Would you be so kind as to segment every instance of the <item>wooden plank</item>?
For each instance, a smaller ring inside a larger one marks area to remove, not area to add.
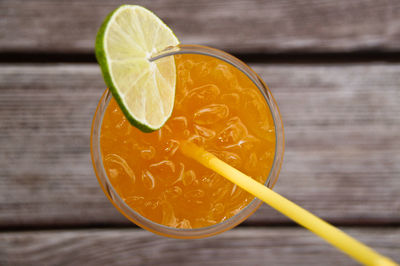
[[[252,66],[270,86],[279,104],[285,125],[286,139],[285,159],[276,190],[318,215],[334,223],[351,223],[392,224],[400,222],[400,140],[398,136],[400,129],[400,64],[338,65],[258,65]],[[104,88],[98,66],[89,64],[51,65],[0,65],[0,226],[55,226],[99,224],[130,224],[110,204],[98,186],[92,167],[89,152],[89,138],[92,116]],[[265,206],[247,221],[251,223],[266,224],[287,222],[286,218]]]
[[[152,10],[162,18],[174,31],[183,43],[204,44],[237,53],[320,52],[379,51],[400,51],[400,2],[396,0],[354,0],[324,1],[302,0],[298,1],[218,0],[213,1],[203,0],[185,2],[174,0],[159,0],[151,1],[139,0],[134,3],[143,5]],[[102,21],[109,12],[127,1],[117,0],[113,1],[101,0],[36,0],[32,1],[16,0],[1,0],[0,5],[0,52],[56,52],[93,53],[95,35]]]
[[[396,199],[400,193],[400,155],[400,140],[397,133],[400,125],[400,93],[399,89],[400,79],[398,65],[356,65],[306,66],[276,66],[254,65],[253,67],[270,86],[278,102],[285,126],[286,148],[283,168],[276,189],[291,199],[315,213],[335,223],[385,223],[398,222],[400,215],[400,204]],[[267,214],[270,207],[264,206],[253,217],[255,221],[269,220]]]
[[[230,265],[359,265],[305,229],[275,227],[262,229],[246,228],[232,230],[211,238],[195,240],[179,240],[161,237],[139,229],[111,230],[85,230],[20,232],[0,233],[0,265],[79,265],[83,262],[87,265]],[[346,232],[374,248],[379,252],[400,262],[400,228],[360,229],[352,229],[344,228]]]

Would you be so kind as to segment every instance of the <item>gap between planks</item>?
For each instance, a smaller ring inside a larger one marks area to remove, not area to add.
[[[235,53],[229,50],[225,52],[231,53],[236,57],[248,64],[254,63],[275,64],[323,64],[328,65],[332,64],[373,63],[379,62],[386,63],[400,63],[400,52],[381,52],[373,50],[369,51],[345,53],[336,52],[326,53],[314,53],[310,52],[306,53],[295,53],[291,52],[285,53]],[[45,53],[23,52],[0,52],[0,65],[15,64],[22,64],[39,63],[43,64],[60,63],[97,63],[94,53]]]

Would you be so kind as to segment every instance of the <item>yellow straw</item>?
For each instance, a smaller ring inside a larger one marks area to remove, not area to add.
[[[314,215],[265,186],[222,161],[212,154],[192,143],[188,142],[183,142],[180,148],[183,154],[197,161],[206,167],[221,175],[240,187],[263,201],[272,207],[322,238],[354,259],[365,265],[380,265],[384,266],[399,265],[390,259],[381,255],[372,249],[355,239],[346,234],[342,231]]]

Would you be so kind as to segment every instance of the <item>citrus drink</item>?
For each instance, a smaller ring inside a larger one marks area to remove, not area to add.
[[[125,117],[115,100],[111,99],[104,114],[100,136],[100,147],[104,168],[111,184],[122,199],[129,207],[153,222],[175,228],[199,228],[221,223],[238,213],[252,201],[254,197],[215,173],[179,152],[179,145],[184,140],[192,141],[244,173],[262,183],[266,182],[274,160],[276,140],[274,122],[268,105],[258,88],[243,72],[223,61],[210,56],[190,54],[174,55],[177,75],[175,101],[172,115],[162,128],[151,133],[144,133],[130,124]]]

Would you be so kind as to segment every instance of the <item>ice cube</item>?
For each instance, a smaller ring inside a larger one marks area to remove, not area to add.
[[[238,207],[240,208],[237,208],[234,210],[230,212],[230,216],[234,216],[239,213],[242,209],[242,207]]]
[[[169,139],[172,137],[172,130],[168,125],[164,125],[162,128],[157,131],[158,133],[158,141],[161,141]]]
[[[190,171],[186,171],[183,176],[182,181],[184,186],[188,186],[188,185],[192,184],[192,182],[196,179],[196,175],[194,171],[192,170],[188,170]]]
[[[177,74],[176,76],[178,77],[176,81],[177,83],[177,87],[181,88],[181,90],[177,90],[176,92],[177,94],[184,93],[188,90],[187,89],[191,87],[193,83],[193,81],[191,77],[191,73],[190,69],[186,68],[185,64],[182,61],[176,60],[177,64],[176,71],[177,69]],[[178,57],[179,57],[179,55],[175,55]]]
[[[144,204],[145,207],[154,210],[160,206],[160,200],[156,199],[153,199],[146,201]]]
[[[179,77],[177,81],[178,84],[181,85],[180,88],[188,89],[189,88],[193,85],[193,80],[192,80],[190,71],[184,68],[183,64],[182,66],[178,66],[177,77]]]
[[[247,110],[243,114],[242,118],[247,121],[248,125],[252,125],[251,130],[258,138],[267,139],[274,142],[275,135],[273,122],[271,114],[268,106],[264,98],[259,91],[253,90],[255,89],[248,89],[243,91],[241,95],[241,100],[243,101],[244,107]]]
[[[156,151],[154,147],[152,146],[148,146],[147,148],[143,149],[140,150],[140,154],[141,158],[145,159],[146,160],[150,160],[154,158],[156,154]]]
[[[192,227],[189,220],[185,219],[181,220],[183,221],[178,222],[177,227],[177,228],[184,229],[191,229]]]
[[[184,70],[185,69],[191,70],[195,65],[194,61],[189,59],[185,59],[183,63]]]
[[[195,190],[191,190],[184,193],[184,197],[188,199],[202,199],[205,195],[205,194],[204,190],[200,189],[193,189]]]
[[[120,156],[116,154],[109,154],[107,155],[106,155],[104,160],[106,164],[107,163],[114,163],[122,167],[122,168],[125,172],[131,179],[134,183],[136,179],[134,172],[133,171],[128,164],[125,159],[124,159]]]
[[[237,78],[237,73],[233,73],[235,72],[235,70],[232,66],[223,64],[219,64],[214,70],[212,74],[213,78],[216,80],[222,80],[223,84],[227,84],[227,87],[234,90],[238,90],[240,88],[239,85]]]
[[[109,174],[110,178],[114,179],[118,177],[119,173],[120,172],[116,169],[112,168],[110,168],[108,172],[109,172]]]
[[[227,102],[231,105],[229,106],[234,106],[240,108],[240,97],[238,93],[226,93],[221,96],[221,99],[225,102]]]
[[[241,201],[241,198],[243,193],[248,193],[246,192],[242,189],[238,187],[236,186],[238,185],[233,185],[231,192],[230,203],[235,203],[235,201]]]
[[[217,221],[211,219],[209,215],[207,218],[197,218],[195,219],[196,227],[204,227],[213,225],[217,223]]]
[[[172,161],[168,160],[164,160],[157,163],[152,164],[149,166],[152,171],[155,175],[170,175],[175,173],[175,165]]]
[[[174,186],[170,188],[169,188],[165,191],[165,195],[167,199],[175,199],[179,197],[181,194],[182,196],[182,189],[178,186]]]
[[[224,187],[220,187],[214,192],[213,193],[212,197],[215,202],[222,201],[223,198],[229,193],[230,193],[230,191],[229,187],[225,186]]]
[[[123,199],[127,204],[131,206],[135,206],[136,208],[142,205],[143,205],[144,201],[144,197],[140,196],[131,196],[127,197]]]
[[[180,169],[179,171],[178,178],[171,184],[173,185],[183,180],[185,167],[183,163],[181,162],[179,162]]]
[[[212,139],[216,136],[216,132],[213,130],[198,125],[194,125],[195,130],[196,134],[197,134],[205,138],[206,139]]]
[[[204,138],[196,134],[191,136],[186,140],[193,143],[199,146],[204,146],[205,140]]]
[[[274,158],[274,152],[264,152],[260,158],[261,161],[272,161]]]
[[[249,171],[254,171],[255,167],[256,168],[258,160],[257,156],[255,152],[252,152],[249,156],[245,163],[245,169]]]
[[[234,183],[230,194],[231,196],[235,193],[237,189],[237,185],[235,184]]]
[[[206,105],[207,103],[215,101],[215,100],[218,96],[220,94],[220,90],[216,85],[212,84],[207,84],[193,89],[189,91],[181,101],[187,106],[189,106],[193,108],[197,108],[201,106]]]
[[[240,140],[237,144],[230,146],[226,146],[226,148],[235,148],[239,147],[244,151],[249,151],[254,150],[254,149],[258,144],[260,140],[257,138],[251,135],[249,135],[244,138],[245,139]]]
[[[221,203],[217,203],[212,207],[211,212],[214,217],[217,216],[219,216],[223,214],[224,210],[225,209],[223,204]]]
[[[215,187],[219,187],[224,178],[220,176],[214,172],[213,173],[206,175],[202,176],[201,181],[205,184],[206,184],[211,188]]]
[[[194,115],[193,119],[196,124],[201,125],[209,125],[214,124],[228,117],[229,113],[229,107],[224,104],[211,104],[206,106],[205,106],[197,111]]]
[[[164,149],[164,150],[168,155],[169,156],[173,156],[176,152],[179,147],[179,141],[172,139],[171,139],[167,141],[166,146]]]
[[[257,118],[265,118],[266,114],[266,108],[268,108],[268,106],[264,97],[261,93],[261,92],[257,90],[254,88],[247,88],[241,92],[241,99],[243,102],[245,107],[248,108],[251,113],[254,113]]]
[[[245,138],[248,134],[248,131],[246,127],[242,122],[239,117],[236,116],[232,118],[227,121],[226,126],[222,131],[221,130],[217,137],[217,141],[221,144],[225,146],[237,144],[240,140]]]
[[[150,190],[154,189],[155,185],[155,180],[151,172],[147,170],[143,171],[142,172],[142,182],[143,186],[149,190]]]
[[[211,61],[207,62],[198,62],[194,64],[192,71],[193,74],[194,72],[197,78],[198,79],[207,78],[214,68],[215,63],[214,63]]]
[[[177,219],[172,205],[169,203],[165,201],[163,201],[161,205],[162,207],[162,224],[171,227],[177,227]]]
[[[184,131],[188,126],[188,122],[186,117],[184,116],[179,116],[168,120],[167,124],[169,127],[174,129],[174,131]]]

